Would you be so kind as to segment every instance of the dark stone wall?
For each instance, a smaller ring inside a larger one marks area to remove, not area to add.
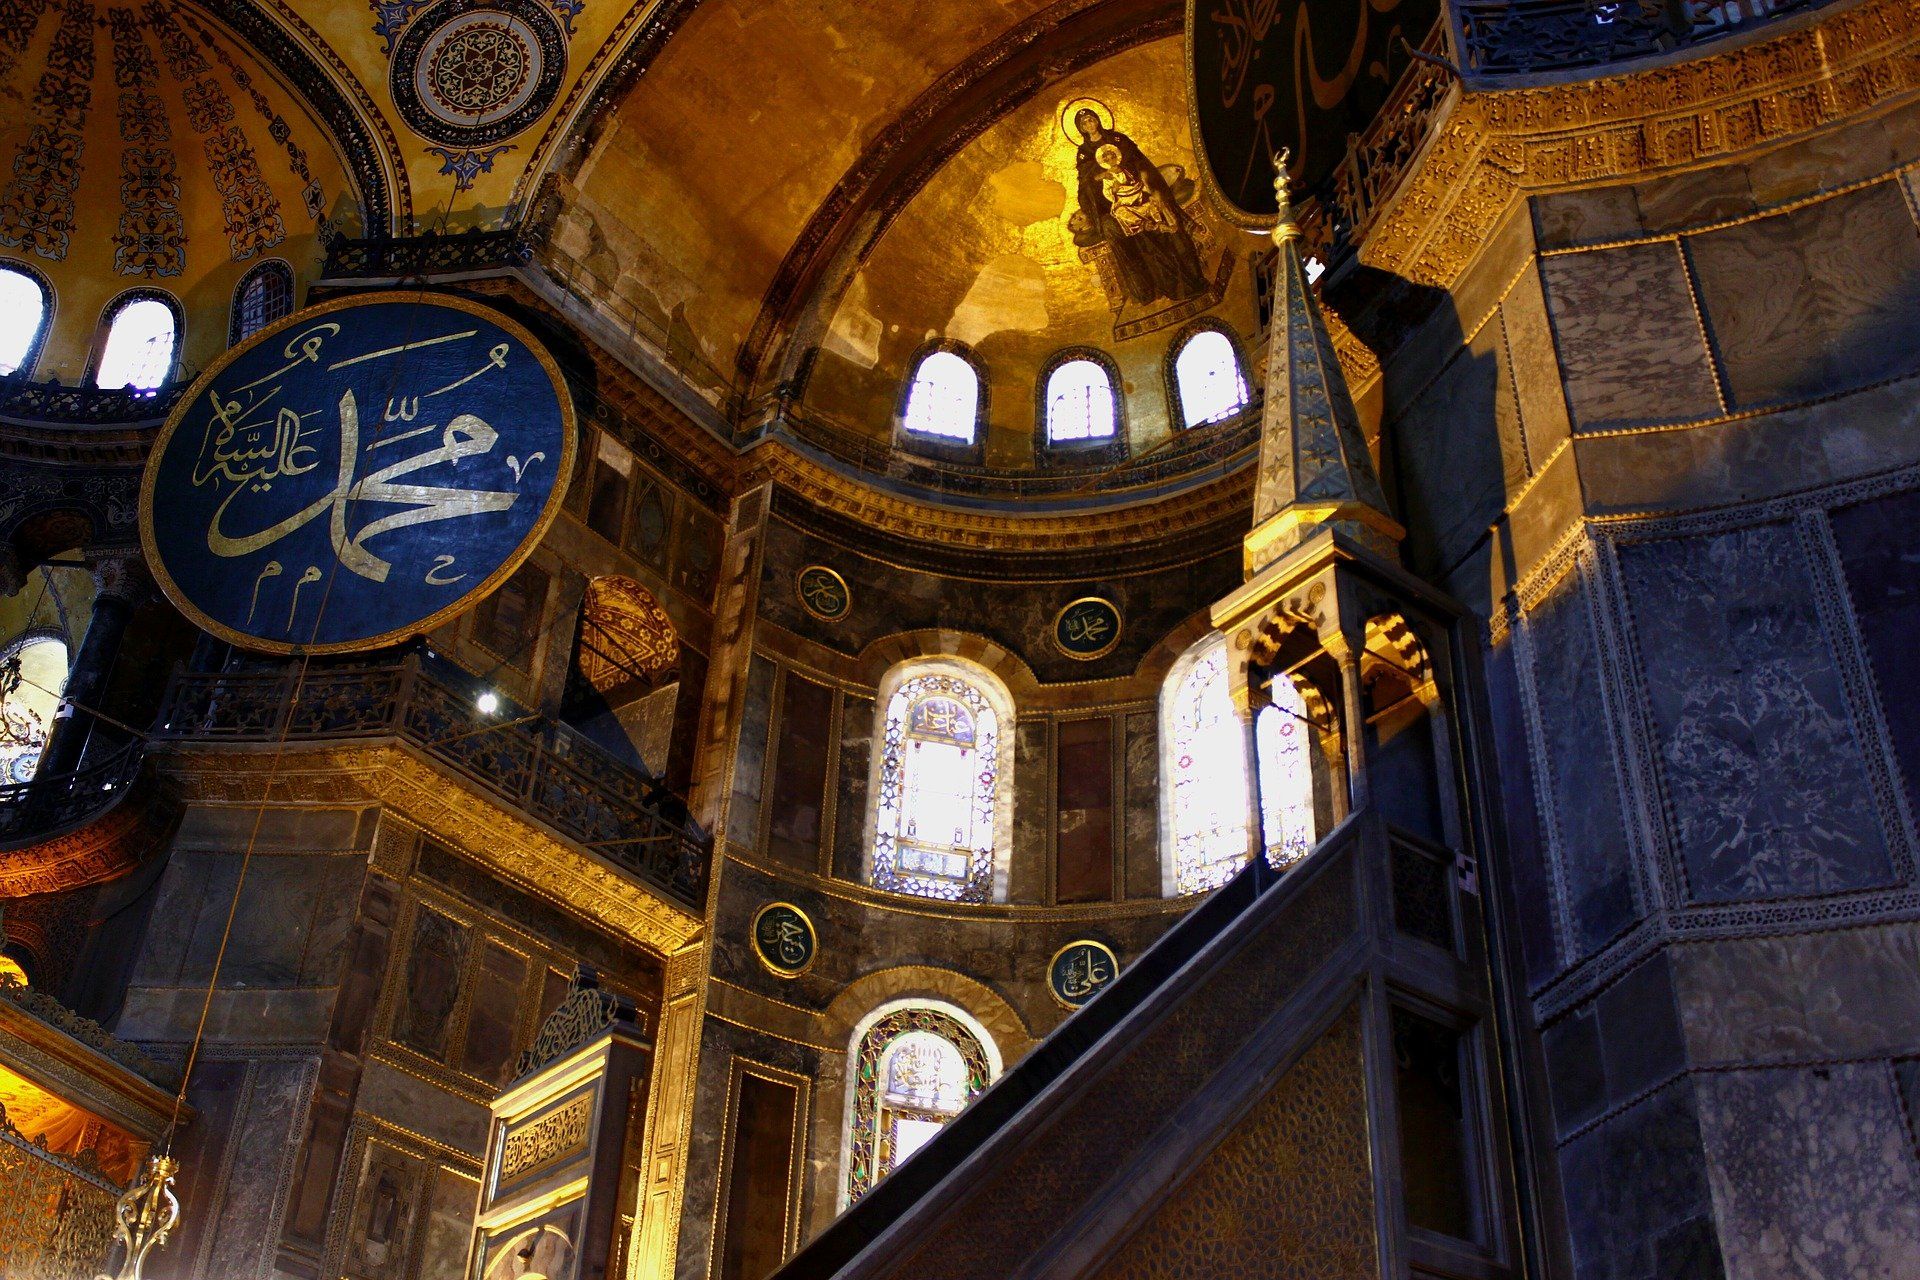
[[[1360,398],[1382,406],[1384,460],[1410,531],[1407,559],[1486,621],[1485,693],[1506,851],[1498,894],[1538,1039],[1519,1055],[1537,1066],[1555,1158],[1538,1171],[1580,1278],[1905,1274],[1920,1267],[1919,1152],[1902,1110],[1901,1070],[1920,1053],[1920,982],[1892,957],[1913,946],[1920,901],[1913,779],[1920,764],[1920,695],[1907,672],[1920,599],[1920,192],[1920,110],[1908,109],[1734,165],[1623,187],[1533,197]]]

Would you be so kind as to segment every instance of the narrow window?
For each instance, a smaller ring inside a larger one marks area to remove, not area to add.
[[[1247,386],[1231,341],[1218,330],[1206,329],[1195,333],[1184,343],[1175,359],[1174,372],[1183,423],[1189,427],[1222,420],[1239,412],[1248,402]]]
[[[1415,1227],[1464,1240],[1478,1239],[1478,1188],[1472,1155],[1469,1095],[1465,1085],[1466,1052],[1461,1032],[1401,1007],[1391,1011],[1396,1093],[1400,1112],[1400,1145],[1408,1222]]]
[[[1106,369],[1091,359],[1075,359],[1057,366],[1048,378],[1046,397],[1046,427],[1048,443],[1058,444],[1107,439],[1116,434],[1115,398],[1112,381]]]
[[[291,270],[284,262],[270,260],[256,265],[244,274],[236,287],[232,307],[230,343],[236,344],[290,314],[293,310],[294,282]]]
[[[111,314],[106,340],[95,380],[97,386],[103,389],[157,390],[172,376],[179,329],[174,309],[156,297],[135,297],[119,304]]]
[[[1272,685],[1272,702],[1260,711],[1255,724],[1263,832],[1269,863],[1283,869],[1306,856],[1316,839],[1309,723],[1304,700],[1290,678],[1277,674]]]
[[[0,262],[0,376],[32,372],[31,366],[43,339],[50,309],[50,295],[48,289],[36,276],[21,268]]]
[[[908,431],[969,444],[975,439],[979,406],[979,379],[974,367],[963,357],[948,351],[935,351],[926,356],[917,367],[908,395],[904,424]]]
[[[1167,698],[1170,794],[1174,893],[1183,895],[1213,889],[1229,880],[1243,865],[1249,850],[1250,805],[1243,734],[1232,704],[1226,674],[1227,651],[1223,638],[1216,636],[1202,643],[1200,654],[1172,682]]]

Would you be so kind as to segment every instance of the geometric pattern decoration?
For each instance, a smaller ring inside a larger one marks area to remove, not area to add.
[[[672,622],[662,605],[649,590],[631,578],[613,575],[595,578],[589,583],[582,609],[582,634],[579,656],[580,674],[602,695],[643,676],[650,682],[675,666],[680,655],[680,641]]]
[[[75,221],[75,193],[80,179],[86,117],[91,103],[91,83],[95,65],[94,42],[95,11],[85,0],[70,0],[47,53],[45,68],[29,104],[37,121],[13,161],[13,176],[0,198],[0,244],[18,247],[53,260],[66,258]]]
[[[408,127],[435,142],[472,149],[498,143],[528,128],[553,106],[566,70],[566,37],[549,10],[533,0],[439,0],[411,19],[395,45],[389,81],[394,103]]]

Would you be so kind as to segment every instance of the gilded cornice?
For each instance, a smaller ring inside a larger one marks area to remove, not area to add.
[[[68,1101],[150,1140],[160,1137],[173,1113],[174,1096],[157,1082],[165,1071],[133,1046],[114,1039],[95,1023],[63,1008],[42,993],[16,985],[0,991],[0,1062]],[[183,1119],[191,1119],[192,1107],[183,1109]]]
[[[283,751],[261,746],[173,746],[155,753],[156,764],[175,780],[186,803],[208,805],[382,804],[409,824],[436,835],[467,858],[564,911],[638,943],[658,955],[670,956],[700,936],[702,919],[540,825],[499,805],[486,793],[428,762],[407,746],[391,742],[358,742]]]
[[[1551,86],[1463,94],[1390,204],[1369,230],[1359,255],[1367,264],[1423,285],[1449,287],[1484,246],[1507,209],[1523,196],[1705,168],[1749,149],[1772,146],[1913,97],[1920,84],[1920,32],[1910,0],[1875,0],[1833,12],[1821,21],[1717,54],[1642,71]]]

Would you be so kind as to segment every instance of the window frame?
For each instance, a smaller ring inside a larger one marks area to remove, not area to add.
[[[98,377],[114,322],[121,312],[136,302],[148,300],[161,302],[172,313],[174,324],[174,344],[167,373],[154,388],[136,388],[131,385],[108,389],[136,396],[152,396],[160,394],[179,380],[186,340],[185,313],[179,299],[166,290],[150,286],[140,286],[123,291],[111,299],[102,310],[83,382],[87,387],[99,389]]]
[[[262,260],[247,269],[236,282],[231,295],[229,313],[229,346],[237,345],[251,335],[241,334],[241,308],[245,292],[252,282],[270,275],[281,275],[287,287],[288,309],[285,315],[289,315],[299,310],[297,277],[290,263],[279,257],[270,257]],[[262,329],[269,328],[283,316],[266,321]]]
[[[991,395],[987,365],[968,344],[943,338],[927,342],[915,351],[907,366],[909,371],[897,394],[893,420],[893,438],[896,449],[934,459],[981,466],[985,457]],[[940,352],[956,355],[972,366],[976,379],[975,419],[971,441],[964,441],[911,429],[906,424],[907,411],[921,367],[928,358]]]
[[[1034,384],[1035,406],[1035,455],[1043,464],[1064,462],[1106,464],[1123,460],[1129,455],[1128,432],[1129,426],[1124,384],[1118,363],[1110,354],[1098,348],[1086,346],[1072,346],[1057,351],[1041,365]],[[1086,361],[1100,367],[1107,376],[1113,402],[1113,430],[1111,435],[1083,440],[1054,441],[1051,435],[1049,416],[1049,383],[1059,368],[1077,361]]]
[[[57,304],[57,293],[49,276],[30,263],[10,256],[0,255],[0,270],[12,271],[22,275],[39,287],[42,299],[42,313],[40,326],[23,353],[18,366],[12,373],[0,376],[30,382],[37,371],[39,360],[44,352],[53,327]]]
[[[1016,723],[1014,703],[1003,681],[983,666],[949,655],[928,655],[904,660],[890,668],[875,691],[872,745],[861,860],[861,884],[877,891],[909,900],[960,906],[1007,902],[1013,841],[1015,794],[1014,780]],[[995,729],[991,866],[983,898],[964,897],[950,898],[877,883],[877,862],[880,822],[888,760],[886,746],[891,704],[906,684],[925,676],[942,676],[969,684],[995,714]]]
[[[1218,426],[1240,420],[1258,408],[1259,401],[1244,345],[1237,332],[1224,321],[1212,316],[1203,316],[1181,327],[1167,347],[1163,359],[1163,373],[1169,420],[1176,434],[1207,426]],[[1218,332],[1227,342],[1245,393],[1243,403],[1233,414],[1197,423],[1187,422],[1179,384],[1178,363],[1180,356],[1191,342],[1205,332]]]

